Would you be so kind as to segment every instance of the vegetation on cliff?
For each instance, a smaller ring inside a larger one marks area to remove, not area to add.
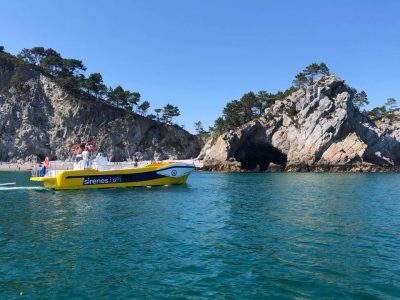
[[[46,49],[50,56],[43,57],[39,55],[42,49],[38,49],[38,56],[35,51],[25,50],[18,57],[10,54],[0,48],[0,161],[34,160],[43,159],[47,156],[51,159],[68,159],[70,155],[70,147],[84,138],[95,142],[97,150],[106,153],[111,161],[121,161],[129,159],[135,154],[147,160],[180,159],[192,158],[197,156],[203,144],[202,140],[173,124],[173,118],[180,114],[179,108],[170,104],[155,110],[154,120],[146,114],[150,106],[149,101],[140,101],[140,94],[117,87],[113,89],[105,88],[101,75],[97,73],[85,76],[82,62],[63,58]]]
[[[87,69],[82,60],[67,58],[63,58],[60,53],[50,48],[38,47],[34,47],[30,49],[25,48],[16,56],[9,53],[5,52],[4,47],[0,45],[0,68],[12,70],[13,74],[9,86],[2,85],[2,93],[6,93],[8,88],[14,87],[23,93],[23,77],[18,72],[19,67],[28,67],[41,73],[53,79],[62,87],[70,92],[82,97],[89,97],[103,101],[119,108],[135,112],[143,116],[172,125],[174,118],[180,115],[180,111],[178,107],[171,104],[167,104],[162,108],[155,108],[154,113],[148,114],[150,102],[141,100],[141,94],[137,92],[128,90],[119,85],[114,88],[106,86],[100,73],[93,73],[86,76],[85,73]]]
[[[319,64],[313,63],[308,66],[301,72],[296,75],[293,81],[293,85],[283,92],[279,91],[275,93],[270,93],[264,90],[255,93],[251,91],[246,93],[238,100],[233,100],[227,103],[223,110],[223,115],[215,120],[214,126],[210,129],[215,135],[219,135],[229,130],[232,130],[244,124],[261,116],[267,108],[272,106],[277,100],[281,100],[287,97],[294,92],[307,86],[315,82],[317,78],[330,74],[330,70],[326,64],[322,62]],[[367,93],[363,91],[358,92],[354,90],[353,102],[355,106],[359,110],[364,114],[376,119],[388,118],[391,120],[397,120],[398,116],[396,113],[397,109],[395,98],[389,98],[383,106],[379,106],[370,110],[362,110],[365,106],[369,104]],[[296,115],[296,109],[292,106],[287,108],[288,115]]]
[[[214,136],[207,141],[198,158],[203,160],[204,168],[209,170],[240,171],[244,170],[299,171],[398,171],[400,167],[400,123],[387,120],[382,117],[382,121],[375,122],[360,111],[353,102],[366,100],[366,93],[359,93],[337,76],[331,74],[312,79],[313,81],[283,99],[277,100],[265,110],[261,116],[238,127],[225,132],[219,136]],[[400,113],[395,109],[396,100],[390,99],[385,104],[383,109],[386,117],[391,113],[395,118]]]

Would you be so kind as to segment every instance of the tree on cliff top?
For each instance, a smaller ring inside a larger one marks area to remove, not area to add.
[[[397,103],[396,99],[392,98],[388,98],[385,103],[384,105],[387,107],[388,107],[389,110],[393,110],[397,107]]]
[[[329,75],[330,73],[330,71],[326,64],[322,62],[321,64],[320,62],[319,69],[320,74],[325,75]]]
[[[84,92],[99,99],[99,98],[103,99],[103,97],[106,93],[106,86],[104,85],[102,77],[100,73],[94,73],[85,78],[84,74],[86,68],[81,60],[75,59],[65,59],[56,51],[50,48],[46,49],[43,47],[35,47],[31,49],[23,49],[17,57],[30,64],[36,65],[44,72],[53,76],[63,87],[76,92]],[[119,107],[132,110],[134,106],[136,106],[140,99],[140,94],[138,93],[125,90],[120,86],[109,91],[107,100]]]
[[[62,77],[67,76],[78,76],[84,72],[86,71],[86,67],[83,64],[81,60],[73,59],[62,59],[61,64],[60,76]]]
[[[301,72],[296,75],[294,80],[293,81],[293,85],[297,88],[299,89],[303,87],[307,84],[308,80],[306,74],[302,72]]]
[[[147,112],[150,107],[150,102],[148,101],[143,101],[138,107],[138,113],[142,115],[143,116],[145,116]]]
[[[329,75],[330,73],[330,71],[326,64],[322,62],[323,63],[317,64],[318,63],[313,63],[306,67],[302,73],[307,77],[310,83],[313,83],[316,76],[321,75]]]
[[[163,109],[161,120],[166,123],[168,124],[172,124],[172,119],[175,117],[180,116],[180,111],[178,107],[170,104],[168,104],[164,106]]]
[[[243,110],[243,116],[242,116],[245,121],[253,119],[255,116],[260,114],[261,108],[261,104],[256,96],[253,92],[248,92],[243,95],[240,100]]]
[[[360,109],[365,106],[369,104],[368,97],[365,91],[360,91],[362,92],[357,92],[354,97],[353,100],[354,105],[359,109]]]
[[[378,119],[387,118],[393,121],[395,120],[399,120],[399,116],[396,112],[397,108],[397,103],[396,99],[392,98],[388,98],[384,104],[384,105],[376,107],[369,111],[366,111],[367,115],[369,115],[372,119],[376,120]]]
[[[94,96],[98,99],[101,98],[101,100],[106,93],[107,89],[106,85],[103,82],[102,75],[99,73],[93,73],[89,75],[89,77],[84,81],[83,85],[86,92]]]
[[[314,81],[314,77],[318,75],[319,71],[319,65],[315,63],[312,63],[304,69],[304,73],[309,79],[311,83]]]
[[[63,65],[63,59],[59,53],[54,50],[50,48],[46,50],[45,49],[45,53],[43,57],[40,61],[40,66],[47,72],[52,75],[57,77],[57,76],[61,70]]]
[[[264,90],[262,90],[258,92],[256,96],[257,98],[257,104],[256,109],[260,109],[259,114],[261,115],[265,108],[266,108],[272,105],[274,101],[273,96],[273,95]]]
[[[262,115],[265,109],[271,106],[276,100],[285,98],[296,90],[295,86],[283,91],[279,91],[274,94],[269,93],[265,91],[260,91],[256,94],[252,92],[245,93],[239,100],[232,100],[226,104],[223,110],[223,117],[218,118],[215,122],[213,128],[213,132],[220,133],[237,127]]]
[[[326,64],[322,62],[323,63],[317,64],[318,63],[313,63],[309,65],[301,72],[296,75],[294,80],[293,81],[293,85],[298,89],[305,87],[308,83],[313,83],[315,78],[319,75],[329,75],[330,71]]]
[[[110,88],[108,92],[108,98],[110,102],[120,108],[123,108],[127,106],[128,102],[127,98],[127,94],[125,90],[119,85],[114,89]]]
[[[38,71],[50,77],[62,87],[67,90],[74,93],[79,96],[86,96],[94,97],[98,100],[103,100],[114,106],[139,113],[145,116],[150,106],[150,101],[145,101],[139,105],[141,95],[137,92],[133,92],[126,90],[121,86],[117,86],[114,90],[111,86],[108,90],[100,73],[93,73],[86,77],[85,74],[86,68],[81,60],[71,58],[65,59],[55,49],[41,47],[25,48],[16,56],[15,56],[4,51],[4,47],[0,45],[0,64],[10,66],[11,69],[17,64],[25,67],[31,65],[35,66],[34,70]],[[155,115],[149,115],[151,118],[171,124],[173,118],[180,115],[179,107],[168,104],[162,109],[155,109]],[[16,76],[13,81],[17,82]]]
[[[194,123],[195,127],[195,130],[198,135],[205,134],[207,133],[204,129],[201,121],[198,121]]]
[[[36,65],[39,65],[42,59],[46,54],[46,51],[44,47],[34,47],[31,49],[24,48],[18,55],[18,57],[29,63]]]
[[[119,85],[114,89],[110,88],[108,93],[108,97],[109,101],[117,106],[117,107],[127,109],[133,110],[134,108],[140,100],[140,94],[136,92],[130,92],[129,90],[125,90]]]
[[[217,133],[215,134],[219,135],[226,131],[225,119],[224,121],[223,117],[219,117],[215,120],[213,128],[213,133]]]
[[[155,115],[155,119],[158,121],[160,121],[160,117],[161,119],[160,115],[162,111],[163,110],[159,108],[155,108],[157,109],[154,109]]]
[[[125,108],[128,108],[133,111],[135,106],[137,106],[139,102],[141,97],[140,93],[136,92],[131,92],[127,90],[127,102],[128,106]],[[150,103],[148,103],[148,106],[150,106]]]

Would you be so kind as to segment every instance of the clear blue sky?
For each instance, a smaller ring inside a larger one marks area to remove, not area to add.
[[[65,57],[82,59],[90,72],[101,72],[107,85],[115,86],[120,84],[125,88],[140,92],[144,100],[149,100],[153,108],[160,107],[168,102],[180,106],[182,116],[176,121],[192,131],[195,120],[201,120],[207,128],[221,114],[223,106],[230,100],[239,98],[244,92],[264,90],[274,92],[289,87],[294,76],[310,63],[324,61],[337,74],[359,90],[365,89],[373,106],[382,104],[388,97],[400,98],[400,0],[337,0],[333,1],[309,0],[302,1],[276,0],[243,1],[225,0],[192,1],[188,0],[108,0],[85,1],[79,0],[2,1],[0,15],[0,45],[4,45],[9,52],[18,53],[21,49],[36,46],[53,47]]]

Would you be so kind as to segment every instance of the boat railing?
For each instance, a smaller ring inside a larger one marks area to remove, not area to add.
[[[144,167],[147,165],[151,164],[151,161],[145,161],[139,162],[135,164],[134,162],[127,161],[125,162],[109,162],[105,165],[96,165],[95,162],[92,166],[93,169],[102,170],[111,170],[130,169],[135,168]]]
[[[73,170],[77,163],[71,162],[51,161],[49,165],[44,176],[41,173],[42,166],[35,164],[31,172],[32,177],[51,177],[56,177],[58,173],[68,170]],[[107,170],[111,170],[126,169],[143,167],[147,165],[151,164],[151,161],[143,161],[136,164],[133,162],[109,162],[105,165],[97,165],[93,161],[89,161],[89,163],[81,168],[80,166],[76,166],[80,169],[86,169]]]
[[[151,164],[158,163],[164,163],[169,161],[158,161],[156,162],[148,160],[149,161],[143,161],[135,162],[131,161],[119,162],[107,162],[107,164],[102,165],[98,165],[93,161],[89,161],[89,163],[81,166],[76,164],[80,162],[64,161],[51,161],[49,164],[49,168],[46,169],[46,173],[43,177],[56,177],[58,173],[68,170],[80,169],[84,169],[109,170],[116,170],[136,168],[144,167]],[[39,164],[35,164],[32,170],[32,177],[41,177],[41,168],[42,168]],[[174,162],[188,162],[186,161],[181,161],[177,160]]]
[[[31,176],[34,177],[39,177],[40,172],[39,165],[36,163],[35,163],[32,170],[31,171]]]
[[[58,173],[67,170],[72,170],[73,168],[73,162],[67,162],[53,161],[55,162],[50,162],[50,166],[49,167],[46,171],[45,177],[56,177]]]
[[[42,171],[42,166],[36,163],[33,168],[31,172],[32,177],[55,177],[59,172],[67,170],[72,170],[73,168],[73,163],[71,162],[67,162],[51,161],[48,168],[46,168],[46,172],[43,176]]]

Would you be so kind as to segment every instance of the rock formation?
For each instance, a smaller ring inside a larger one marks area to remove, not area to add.
[[[370,119],[362,114],[353,106],[354,89],[350,87],[342,80],[334,75],[322,77],[312,84],[295,92],[288,97],[278,101],[264,111],[263,116],[217,137],[213,137],[206,143],[198,158],[203,160],[205,169],[234,171],[245,170],[324,171],[365,171],[396,170],[400,163],[400,128],[398,124],[393,124],[388,120],[377,125]]]
[[[79,134],[92,135],[98,148],[108,154],[111,160],[120,161],[132,157],[133,153],[139,152],[143,155],[143,159],[183,159],[197,156],[201,148],[201,141],[178,126],[170,126],[115,107],[92,97],[85,97],[73,94],[61,88],[50,78],[45,76],[40,72],[32,68],[1,65],[0,61],[0,161],[10,161],[19,159],[41,158],[48,156],[52,159],[64,159],[68,157],[70,146],[79,141]],[[12,76],[17,73],[23,83],[19,88],[13,87],[10,83]]]

